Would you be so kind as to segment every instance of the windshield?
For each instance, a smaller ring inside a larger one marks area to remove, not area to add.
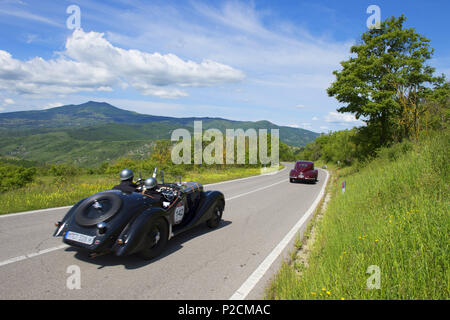
[[[297,163],[296,167],[299,169],[302,168],[306,168],[310,165],[303,163]]]

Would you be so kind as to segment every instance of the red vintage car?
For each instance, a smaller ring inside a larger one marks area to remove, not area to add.
[[[314,163],[310,161],[297,161],[294,168],[290,172],[290,182],[303,181],[310,181],[317,182],[318,176],[318,170],[315,170],[314,165]]]

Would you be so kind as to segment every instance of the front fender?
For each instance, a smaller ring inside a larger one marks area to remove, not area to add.
[[[225,202],[224,195],[219,191],[207,191],[204,193],[205,197],[204,196],[203,200],[199,206],[197,213],[197,216],[200,221],[197,223],[200,223],[208,220],[213,217],[214,213],[214,209],[217,202],[222,201],[223,203],[223,210],[225,206]]]
[[[140,214],[134,219],[128,223],[128,224],[121,233],[118,238],[122,240],[124,244],[115,243],[112,249],[116,254],[118,256],[123,256],[132,254],[136,253],[140,251],[144,248],[145,244],[145,236],[149,229],[153,221],[161,217],[163,217],[170,227],[170,224],[167,217],[167,212],[160,208],[149,208]]]

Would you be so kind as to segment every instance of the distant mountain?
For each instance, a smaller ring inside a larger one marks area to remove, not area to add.
[[[173,130],[183,128],[193,131],[194,120],[202,120],[203,129],[216,128],[223,132],[227,129],[280,129],[280,140],[288,145],[300,147],[314,140],[319,134],[304,129],[281,126],[276,125],[268,121],[237,121],[218,118],[202,117],[181,118],[147,115],[120,109],[104,102],[90,101],[79,105],[69,105],[43,110],[0,113],[0,156],[7,157],[13,156],[22,159],[44,162],[72,162],[82,165],[90,165],[97,164],[101,161],[112,160],[121,156],[144,156],[150,150],[152,141],[160,139],[169,139]]]
[[[140,114],[135,112],[120,109],[107,103],[90,101],[86,103],[78,105],[67,105],[44,110],[11,112],[9,113],[0,113],[0,128],[13,129],[59,128],[64,127],[81,127],[109,123],[140,123],[169,120],[174,118]]]

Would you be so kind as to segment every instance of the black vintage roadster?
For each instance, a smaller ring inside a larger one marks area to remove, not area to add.
[[[61,221],[56,223],[56,230],[53,236],[62,236],[65,243],[75,247],[86,249],[92,257],[109,253],[113,253],[118,256],[137,254],[145,259],[151,259],[161,254],[169,239],[202,223],[206,223],[208,227],[215,228],[219,226],[225,206],[225,200],[223,194],[218,191],[204,191],[201,184],[194,182],[166,183],[162,182],[156,186],[155,190],[163,201],[157,201],[151,196],[141,192],[125,193],[119,190],[110,190],[97,193],[76,203],[67,213]],[[138,190],[143,188],[143,183],[141,179]]]

